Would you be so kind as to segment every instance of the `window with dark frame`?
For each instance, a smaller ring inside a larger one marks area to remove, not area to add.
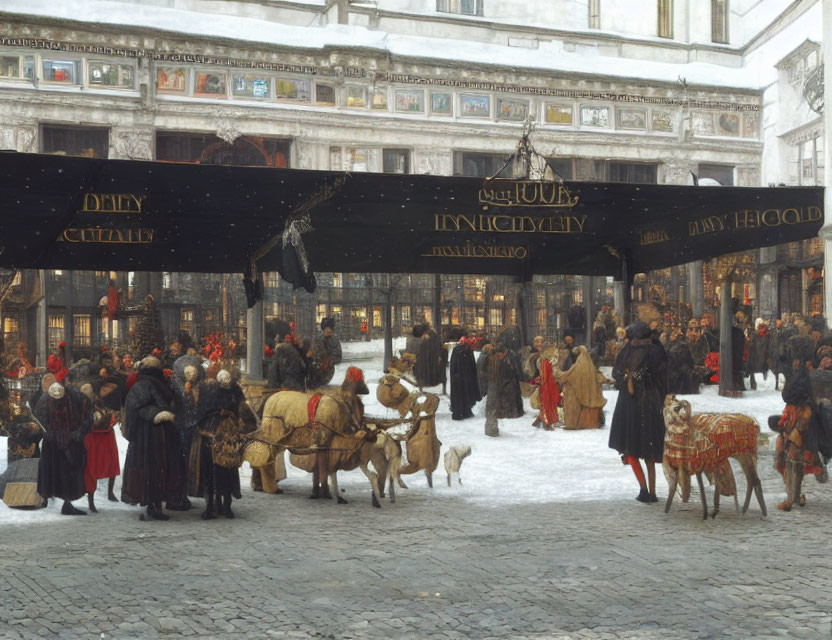
[[[703,163],[698,165],[698,180],[709,179],[716,180],[721,186],[734,186],[734,166],[730,165],[714,164],[707,164]]]
[[[454,174],[473,177],[491,177],[501,169],[506,162],[509,154],[495,154],[460,152],[455,152],[454,157]]]
[[[383,173],[410,174],[410,151],[406,149],[383,149]]]
[[[91,338],[91,316],[87,314],[73,314],[73,346],[78,347],[89,347],[92,345]]]
[[[48,319],[48,348],[51,353],[57,352],[59,343],[65,341],[65,318],[63,314],[49,314]]]
[[[717,43],[729,43],[729,11],[728,0],[711,0],[712,14],[712,42]]]
[[[156,160],[170,162],[246,166],[263,166],[281,168],[289,168],[291,140],[250,136],[241,136],[230,144],[211,134],[174,131],[156,131]]]
[[[629,183],[657,184],[658,165],[654,163],[634,163],[618,161],[608,161],[606,169],[607,173],[606,180],[610,182]]]
[[[72,127],[56,125],[41,125],[41,153],[98,158],[107,158],[109,151],[109,130],[105,128],[79,127]]]
[[[658,0],[658,19],[657,36],[665,38],[673,38],[673,0]]]
[[[436,11],[441,12],[468,15],[483,16],[483,0],[437,0],[436,5]]]
[[[588,27],[592,29],[600,29],[600,0],[589,0],[589,4]]]

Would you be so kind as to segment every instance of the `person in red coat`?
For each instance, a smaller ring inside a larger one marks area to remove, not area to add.
[[[94,388],[92,384],[84,384],[81,388],[81,392],[89,398],[93,406],[93,417],[91,430],[87,433],[84,439],[84,444],[87,454],[86,464],[84,476],[85,488],[88,498],[88,504],[90,512],[97,512],[94,502],[94,495],[99,479],[108,478],[108,500],[114,502],[118,501],[114,491],[115,478],[121,474],[118,449],[114,429],[117,419],[117,414],[106,406],[101,399],[95,395]]]
[[[56,353],[50,355],[47,360],[47,370],[55,375],[56,381],[62,384],[68,372],[66,365],[65,342],[60,342]]]

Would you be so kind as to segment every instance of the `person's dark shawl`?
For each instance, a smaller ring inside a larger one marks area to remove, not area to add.
[[[473,353],[467,345],[461,344],[454,347],[450,360],[450,404],[453,419],[460,420],[470,416],[472,407],[482,399],[479,388],[477,367]]]
[[[507,419],[521,417],[524,413],[522,398],[517,372],[511,361],[508,351],[490,353],[484,356],[488,382],[488,393],[486,397],[486,414],[501,419]]]

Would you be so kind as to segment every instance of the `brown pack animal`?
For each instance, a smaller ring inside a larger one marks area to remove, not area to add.
[[[316,473],[318,485],[313,487],[313,497],[333,498],[339,503],[347,503],[338,493],[336,473],[340,470],[351,470],[360,466],[367,476],[373,489],[373,505],[380,507],[376,475],[365,465],[371,459],[377,434],[364,426],[364,407],[359,395],[369,393],[360,369],[350,367],[340,388],[322,393],[287,391],[280,391],[269,397],[264,406],[261,428],[253,435],[254,444],[249,446],[254,453],[263,444],[291,451],[290,461],[300,468]],[[247,449],[247,461],[266,472],[269,454],[254,458]],[[331,493],[327,478],[332,486]]]
[[[741,514],[747,511],[753,491],[756,495],[763,517],[767,514],[757,469],[757,452],[759,432],[759,425],[753,418],[739,414],[720,414],[712,413],[692,414],[690,402],[668,395],[664,404],[664,417],[666,428],[663,468],[668,481],[669,489],[665,512],[669,512],[677,486],[681,484],[683,501],[687,500],[690,490],[690,475],[696,474],[703,506],[703,520],[708,518],[708,508],[702,478],[704,472],[715,486],[713,518],[719,513],[719,495],[736,496],[736,487],[728,458],[735,458],[741,466],[747,481],[747,491]]]
[[[398,412],[402,418],[411,417],[412,425],[402,436],[392,436],[397,442],[405,442],[404,457],[399,444],[398,461],[395,455],[387,458],[390,463],[390,481],[391,501],[394,494],[394,480],[401,488],[408,488],[399,476],[411,474],[424,470],[429,486],[433,488],[432,475],[438,465],[441,444],[436,435],[435,415],[439,404],[438,396],[418,391],[408,392],[401,382],[400,378],[393,374],[387,374],[382,379],[377,389],[377,398],[381,404]],[[406,458],[404,466],[398,467],[399,461]],[[382,487],[385,479],[381,473],[382,477]]]

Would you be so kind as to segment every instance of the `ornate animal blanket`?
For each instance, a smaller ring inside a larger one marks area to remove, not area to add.
[[[756,454],[758,443],[759,427],[754,419],[741,414],[704,413],[691,415],[690,423],[692,434],[666,432],[664,455],[673,467],[682,467],[691,473],[698,473],[706,470],[711,471],[730,457],[745,453]]]

